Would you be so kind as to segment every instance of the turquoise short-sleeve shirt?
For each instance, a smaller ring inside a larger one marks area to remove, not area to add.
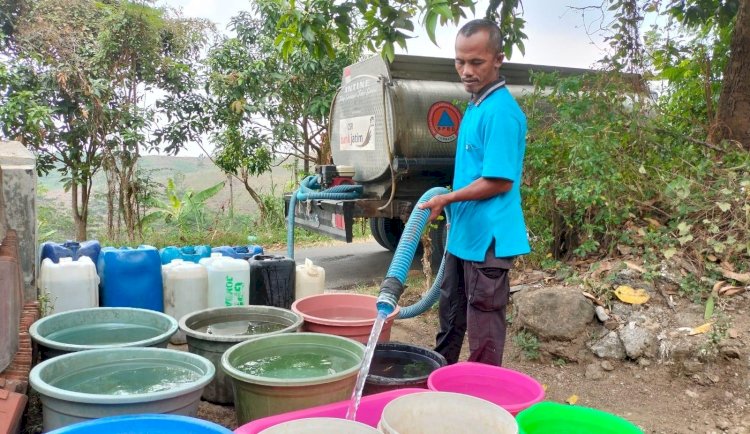
[[[520,188],[527,127],[526,117],[506,87],[502,86],[468,105],[460,126],[456,151],[453,187],[454,191],[467,186],[479,178],[502,178],[513,182],[512,190],[484,200],[451,203],[451,225],[448,236],[448,251],[461,259],[480,262],[484,260],[486,251],[495,239],[495,257],[510,257],[530,253],[530,248],[522,210]]]

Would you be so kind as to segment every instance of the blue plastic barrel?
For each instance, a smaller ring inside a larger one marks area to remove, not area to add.
[[[208,245],[200,245],[196,246],[184,246],[182,247],[170,246],[160,249],[161,264],[168,264],[175,259],[180,259],[191,262],[198,263],[201,258],[210,257],[211,251],[211,247]]]
[[[106,247],[101,250],[97,269],[100,279],[100,307],[129,307],[149,309],[163,312],[163,293],[161,269],[161,261],[158,250],[151,246],[143,245],[136,248],[123,247],[123,248]]]
[[[207,421],[187,416],[164,414],[144,414],[140,415],[131,415],[107,417],[79,423],[71,425],[49,432],[49,434],[127,434],[138,433],[161,434],[232,434],[231,430],[217,424]]]
[[[100,244],[98,240],[93,240],[85,241],[80,243],[72,240],[68,240],[63,243],[47,242],[43,243],[40,247],[40,264],[44,259],[49,258],[55,263],[59,263],[59,259],[65,257],[70,257],[76,260],[83,256],[88,256],[94,264],[97,264],[101,248]]]
[[[245,246],[226,246],[214,247],[212,250],[213,253],[220,253],[224,256],[232,257],[232,258],[249,260],[251,258],[256,255],[261,254],[264,252],[262,247],[258,245],[249,245]]]

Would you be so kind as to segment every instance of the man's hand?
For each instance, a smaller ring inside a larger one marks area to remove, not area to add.
[[[431,212],[429,217],[429,221],[432,221],[436,219],[441,215],[443,210],[450,202],[446,196],[448,195],[437,195],[428,201],[418,205],[418,209],[430,209]]]

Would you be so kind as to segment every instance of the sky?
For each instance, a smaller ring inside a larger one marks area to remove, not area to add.
[[[526,21],[525,32],[529,38],[525,41],[526,51],[524,56],[515,51],[510,61],[518,63],[540,64],[567,67],[590,68],[604,56],[606,47],[601,32],[591,31],[598,29],[601,23],[601,12],[590,8],[583,17],[580,8],[588,6],[599,6],[602,0],[525,0],[523,17]],[[231,34],[227,27],[231,17],[244,10],[251,10],[250,0],[160,0],[158,4],[178,8],[187,17],[205,18],[215,23],[217,30]],[[451,26],[439,28],[436,32],[437,46],[430,41],[419,22],[414,24],[417,30],[413,38],[408,41],[406,51],[398,48],[397,52],[414,55],[453,58],[453,48],[457,27]],[[201,153],[200,148],[191,144],[181,155],[197,156]],[[477,16],[482,17],[489,1],[481,0],[476,7]],[[459,23],[459,27],[466,21],[475,17],[471,16]]]

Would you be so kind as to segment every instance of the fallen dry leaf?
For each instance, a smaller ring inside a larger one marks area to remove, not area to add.
[[[733,328],[729,328],[727,331],[727,334],[730,338],[735,339],[739,336],[739,334],[737,330]]]
[[[633,263],[629,261],[625,261],[626,266],[629,268],[639,272],[643,274],[646,273],[645,269],[644,269],[638,265]]]
[[[738,273],[722,268],[721,271],[723,276],[730,279],[746,284],[750,283],[750,273]]]
[[[572,395],[568,398],[566,400],[567,403],[571,405],[575,405],[578,402],[579,398],[576,394]]]
[[[713,322],[709,322],[702,325],[692,328],[689,334],[691,336],[700,334],[704,334],[712,329]]]
[[[601,301],[595,296],[594,295],[584,291],[582,293],[584,297],[592,301],[595,305],[600,306],[604,306],[604,303]]]
[[[620,301],[630,304],[635,304],[637,305],[646,303],[650,297],[647,292],[643,289],[639,288],[635,289],[629,286],[625,285],[621,285],[615,289],[614,293]]]

